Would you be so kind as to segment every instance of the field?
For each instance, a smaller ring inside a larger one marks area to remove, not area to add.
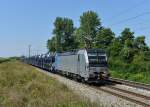
[[[96,107],[96,104],[91,103],[88,101],[84,99],[82,99],[78,96],[76,95],[64,85],[60,83],[56,80],[42,73],[38,72],[35,68],[28,65],[15,60],[11,60],[6,62],[0,63],[0,107]]]

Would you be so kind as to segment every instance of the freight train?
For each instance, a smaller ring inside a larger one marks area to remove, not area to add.
[[[70,77],[79,81],[91,83],[99,82],[103,80],[107,80],[108,79],[110,75],[108,70],[107,57],[106,53],[104,50],[100,49],[81,49],[77,50],[74,50],[69,52],[65,52],[59,53],[57,52],[52,54],[48,53],[49,54],[38,55],[30,57],[24,59],[25,62],[34,66],[47,70],[51,72],[60,74]]]

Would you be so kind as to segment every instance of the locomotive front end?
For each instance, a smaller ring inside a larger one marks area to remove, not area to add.
[[[92,49],[91,50],[87,50],[88,59],[89,63],[89,81],[97,81],[104,80],[108,79],[110,74],[109,75],[107,60],[107,56],[104,50]]]

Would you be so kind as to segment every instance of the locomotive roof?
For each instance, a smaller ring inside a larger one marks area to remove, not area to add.
[[[63,56],[68,55],[74,55],[78,52],[73,52],[75,51],[71,52],[67,52],[61,53],[57,53],[57,55],[65,55]]]
[[[101,49],[86,49],[88,53],[106,53],[105,50]]]
[[[105,54],[106,53],[105,50],[101,49],[75,49],[77,50],[73,50],[68,52],[60,52],[56,54],[59,55],[73,55],[78,54],[76,53],[80,50],[85,50],[89,53],[98,53]]]

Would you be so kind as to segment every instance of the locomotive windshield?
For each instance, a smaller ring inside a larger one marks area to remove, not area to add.
[[[106,53],[104,51],[100,50],[90,50],[86,51],[88,52],[89,66],[94,67],[102,67],[107,66],[107,60]]]

